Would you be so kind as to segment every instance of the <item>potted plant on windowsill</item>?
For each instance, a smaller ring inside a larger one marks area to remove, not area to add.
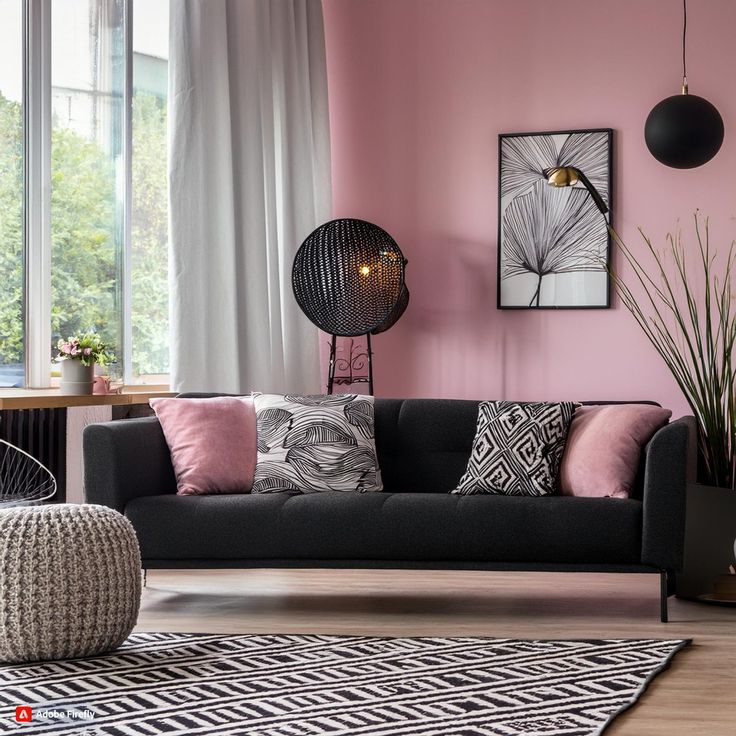
[[[65,395],[89,395],[93,394],[94,372],[95,365],[105,366],[114,360],[114,356],[109,350],[98,334],[91,332],[59,340],[57,345],[58,355],[56,359],[61,364],[61,375],[60,392]]]
[[[697,423],[697,483],[688,485],[684,569],[678,579],[677,594],[684,597],[712,596],[714,583],[719,575],[727,574],[736,554],[734,539],[736,535],[736,367],[732,356],[736,338],[736,284],[732,279],[736,264],[736,243],[720,256],[710,248],[708,221],[695,212],[697,250],[687,256],[681,231],[667,236],[667,248],[661,253],[644,234],[645,252],[655,264],[652,277],[615,232],[616,244],[634,273],[634,289],[613,273],[613,281],[622,300],[666,364],[686,398]]]

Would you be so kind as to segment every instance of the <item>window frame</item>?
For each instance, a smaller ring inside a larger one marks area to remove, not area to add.
[[[51,0],[25,0],[23,9],[24,45],[23,91],[24,189],[24,286],[23,303],[24,317],[25,387],[44,388],[50,385],[51,370],[48,352],[51,339],[51,233],[50,229],[51,177]]]

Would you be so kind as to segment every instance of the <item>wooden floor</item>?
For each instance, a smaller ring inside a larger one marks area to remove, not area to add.
[[[736,609],[670,599],[670,624],[659,623],[658,577],[653,575],[620,575],[458,572],[446,571],[226,570],[218,571],[149,571],[137,631],[312,633],[406,636],[430,635],[529,638],[691,638],[694,644],[677,655],[671,668],[655,680],[635,707],[617,719],[605,736],[732,736],[736,735]]]

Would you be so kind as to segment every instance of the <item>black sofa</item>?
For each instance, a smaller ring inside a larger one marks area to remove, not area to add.
[[[298,567],[315,568],[402,568],[659,573],[662,619],[667,621],[667,597],[674,593],[674,574],[682,566],[687,456],[693,430],[692,418],[686,417],[661,428],[645,448],[635,495],[627,500],[608,498],[466,496],[449,494],[465,470],[475,432],[478,406],[477,400],[381,399],[375,400],[376,442],[385,491],[378,493],[265,494],[178,496],[168,448],[156,417],[89,425],[84,431],[85,501],[109,506],[125,514],[137,531],[144,568]]]

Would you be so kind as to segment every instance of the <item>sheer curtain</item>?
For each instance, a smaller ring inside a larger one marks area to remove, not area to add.
[[[331,196],[327,86],[321,0],[172,0],[170,51],[170,165],[172,385],[176,390],[296,392],[319,392],[318,332],[296,306],[291,287],[291,267],[298,245],[319,224],[329,218]]]

